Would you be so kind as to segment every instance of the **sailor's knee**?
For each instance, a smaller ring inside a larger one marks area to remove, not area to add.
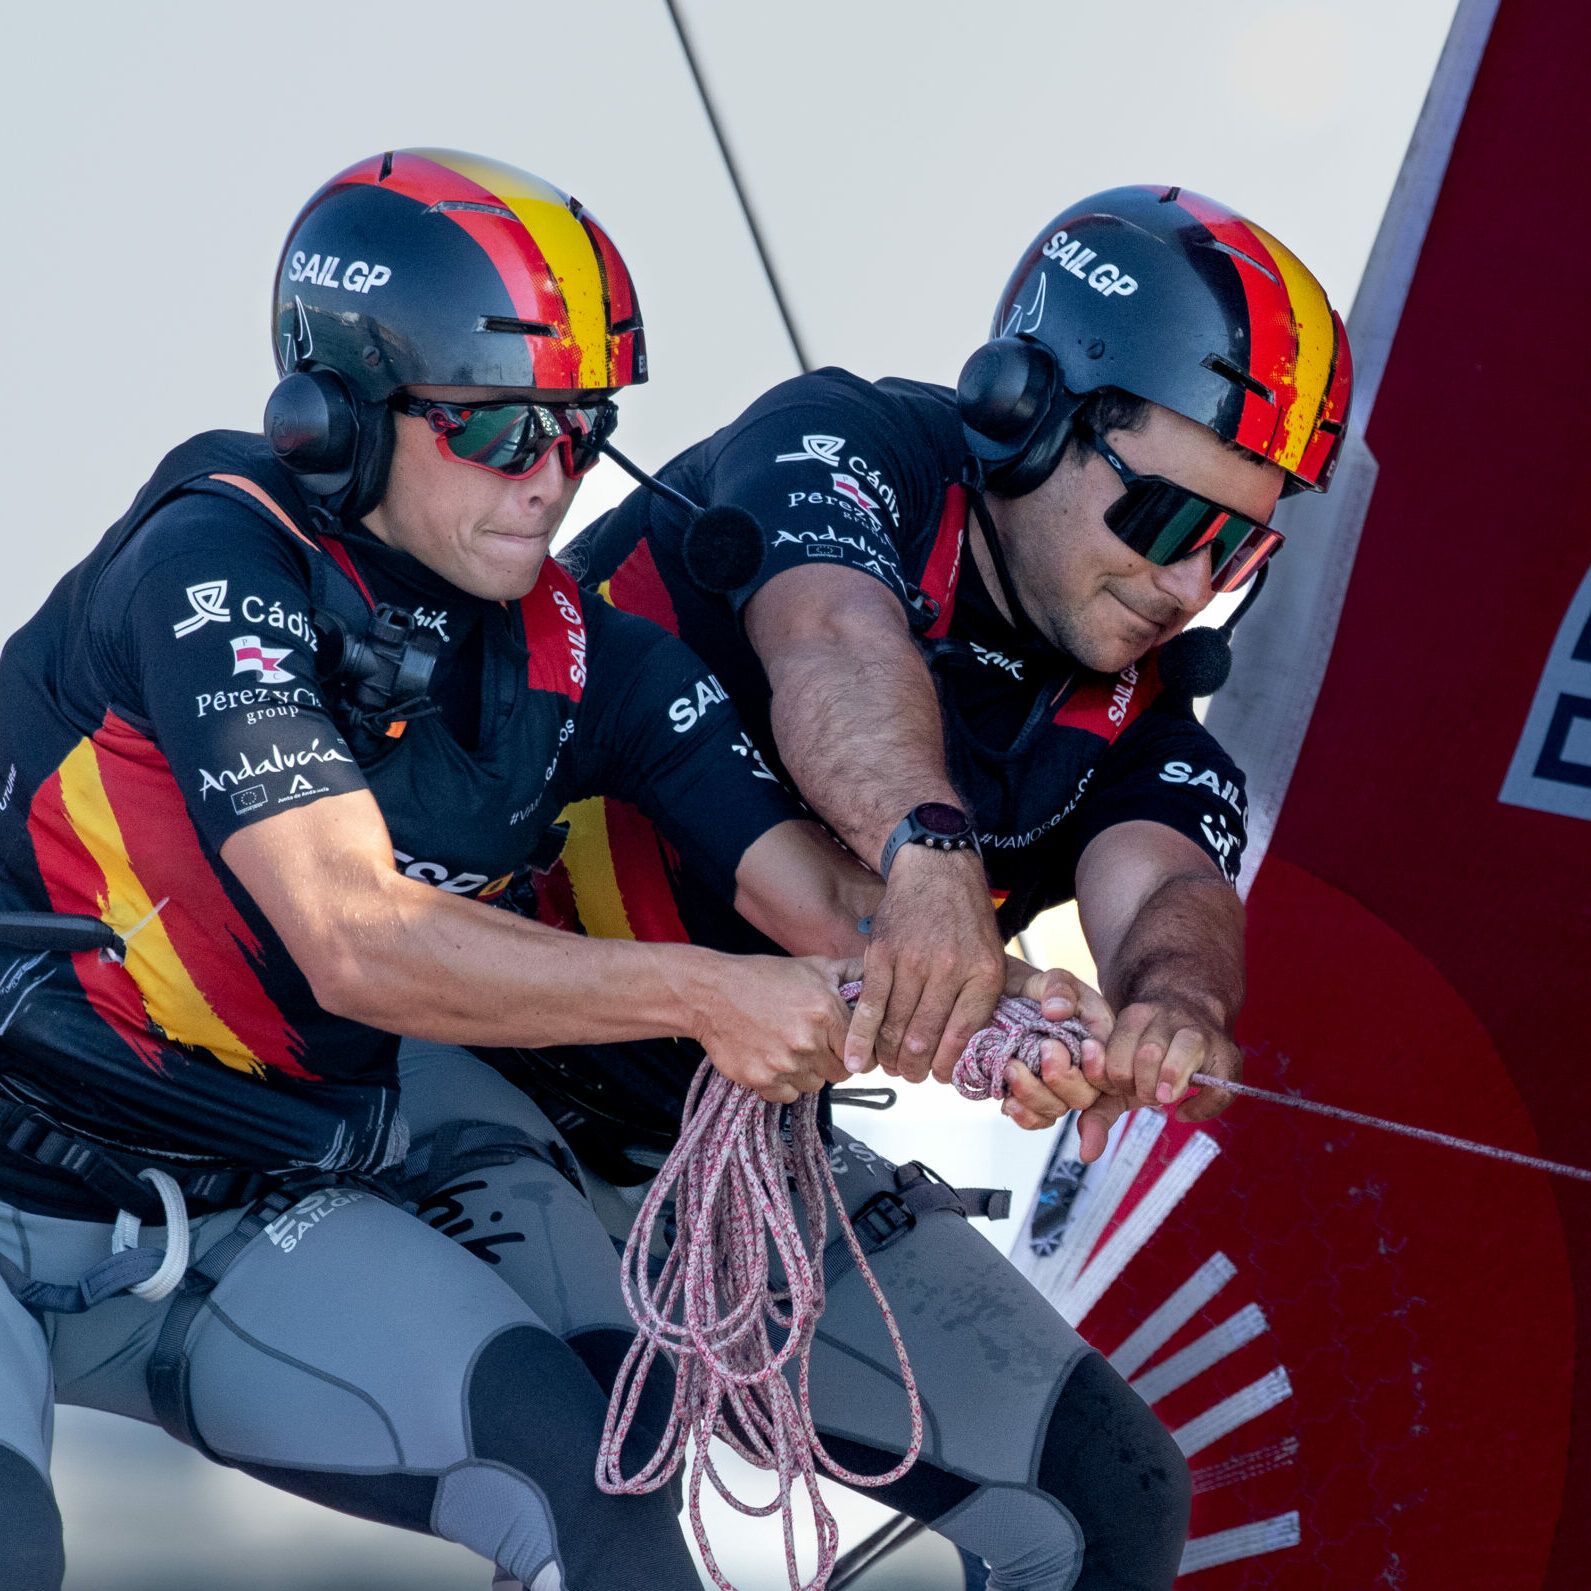
[[[4,1565],[4,1584],[12,1591],[58,1591],[65,1573],[61,1520],[48,1479],[14,1448],[0,1444],[0,1565]]]
[[[1098,1354],[1089,1354],[1074,1369],[1053,1411],[1041,1455],[1038,1486],[1063,1503],[1083,1533],[1087,1568],[1100,1572],[1101,1582],[1130,1591],[1168,1591],[1177,1575],[1187,1531],[1191,1502],[1191,1479],[1184,1455],[1153,1411]]]

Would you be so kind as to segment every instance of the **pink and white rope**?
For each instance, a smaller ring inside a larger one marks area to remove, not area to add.
[[[823,1591],[838,1555],[838,1529],[817,1485],[817,1466],[853,1486],[880,1486],[900,1478],[915,1463],[924,1438],[921,1406],[901,1335],[845,1211],[819,1131],[817,1095],[807,1093],[789,1108],[787,1134],[780,1129],[781,1110],[702,1063],[688,1092],[679,1140],[648,1192],[627,1240],[621,1279],[625,1300],[638,1329],[612,1392],[598,1459],[596,1484],[609,1495],[638,1494],[661,1488],[680,1470],[688,1441],[695,1444],[687,1495],[692,1528],[706,1565],[720,1591],[735,1591],[714,1559],[700,1511],[704,1479],[738,1512],[759,1518],[780,1512],[791,1591]],[[858,1475],[841,1466],[822,1446],[810,1408],[810,1355],[825,1301],[823,1263],[831,1204],[852,1260],[879,1307],[900,1367],[910,1415],[911,1439],[899,1464],[882,1475]],[[1049,1023],[1031,1000],[1001,999],[993,1024],[976,1035],[957,1065],[953,1084],[969,1099],[1004,1096],[1006,1063],[1014,1058],[1038,1072],[1043,1039],[1060,1039],[1077,1063],[1086,1031],[1078,1022]],[[676,1366],[674,1402],[657,1450],[633,1477],[623,1476],[620,1458],[646,1379],[660,1352]],[[776,1496],[765,1505],[748,1504],[732,1495],[713,1465],[709,1443],[716,1437],[779,1480]],[[801,1586],[793,1531],[796,1481],[805,1487],[816,1531],[819,1559],[813,1578]],[[671,1196],[677,1233],[655,1284],[647,1267],[653,1235]],[[770,1241],[786,1281],[779,1291],[770,1286]],[[849,984],[840,995],[854,1002],[861,985]],[[798,1390],[792,1390],[784,1372],[794,1362]],[[791,1188],[808,1223],[803,1232]]]

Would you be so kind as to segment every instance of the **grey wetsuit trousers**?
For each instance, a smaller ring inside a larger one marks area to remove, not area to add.
[[[954,1213],[935,1213],[869,1261],[899,1323],[922,1399],[926,1433],[921,1460],[900,1482],[869,1494],[915,1517],[990,1564],[992,1591],[1165,1591],[1176,1577],[1188,1517],[1190,1482],[1182,1455],[1149,1409],[982,1235]],[[460,1170],[434,1165],[418,1213],[483,1259],[609,1386],[634,1329],[623,1304],[613,1238],[624,1235],[639,1199],[580,1170],[576,1185],[545,1159],[528,1157],[509,1164]],[[831,1453],[858,1474],[890,1469],[909,1441],[907,1406],[892,1349],[872,1297],[853,1267],[831,1288],[812,1361],[812,1413]],[[495,1122],[516,1128],[541,1146],[558,1144],[558,1134],[532,1100],[464,1050],[409,1041],[402,1054],[404,1109],[417,1142],[451,1121]],[[831,1148],[831,1165],[849,1212],[893,1184],[892,1165],[842,1131]]]
[[[354,1514],[440,1535],[505,1566],[534,1591],[697,1591],[698,1584],[669,1498],[606,1498],[593,1480],[606,1399],[586,1365],[565,1342],[566,1310],[552,1327],[493,1270],[415,1217],[368,1191],[328,1189],[307,1196],[248,1245],[209,1295],[188,1331],[192,1410],[200,1439],[221,1459],[273,1484]],[[0,1583],[9,1591],[58,1591],[63,1573],[60,1521],[48,1481],[53,1407],[56,1399],[153,1421],[144,1370],[171,1300],[153,1304],[123,1293],[79,1314],[31,1314],[0,1284]],[[0,1250],[34,1280],[73,1282],[110,1251],[110,1226],[30,1214],[0,1202]],[[242,1218],[232,1210],[193,1221],[193,1251],[199,1256]],[[568,1302],[584,1312],[590,1291],[575,1287]],[[145,1232],[144,1244],[163,1247],[164,1232]]]

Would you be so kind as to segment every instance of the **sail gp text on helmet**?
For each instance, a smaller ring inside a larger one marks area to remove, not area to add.
[[[1135,278],[1122,273],[1118,266],[1110,262],[1102,262],[1088,270],[1089,263],[1097,258],[1097,251],[1084,247],[1079,241],[1069,238],[1066,230],[1058,230],[1044,245],[1041,252],[1047,258],[1104,296],[1125,296],[1134,292],[1139,285]]]
[[[302,250],[293,255],[286,273],[288,280],[297,283],[310,283],[321,286],[337,286],[350,292],[367,293],[390,280],[393,271],[387,266],[379,264],[372,265],[362,260],[352,260],[338,277],[337,272],[342,257],[329,254],[324,257],[318,253],[306,257]]]

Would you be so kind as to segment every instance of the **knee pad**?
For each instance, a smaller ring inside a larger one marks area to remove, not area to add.
[[[611,1497],[596,1489],[595,1470],[607,1404],[606,1395],[578,1353],[554,1335],[534,1326],[515,1326],[500,1333],[481,1351],[470,1373],[466,1394],[472,1456],[483,1463],[465,1466],[451,1501],[439,1490],[437,1519],[451,1539],[462,1540],[452,1529],[470,1528],[473,1537],[463,1542],[532,1583],[548,1561],[556,1561],[567,1583],[617,1591],[697,1591],[699,1583],[666,1491],[631,1497]],[[494,1541],[503,1519],[526,1517],[524,1480],[552,1521],[551,1559],[535,1557],[540,1544],[524,1525]]]
[[[0,1444],[0,1564],[4,1564],[4,1582],[13,1591],[59,1591],[65,1570],[61,1520],[48,1479],[14,1448]]]
[[[1063,1504],[1080,1528],[1085,1545],[1084,1567],[1076,1582],[1077,1591],[1109,1587],[1113,1591],[1168,1591],[1176,1578],[1187,1531],[1191,1501],[1191,1482],[1186,1461],[1160,1420],[1098,1353],[1089,1353],[1075,1367],[1058,1398],[1045,1435],[1037,1479],[1038,1488]]]

